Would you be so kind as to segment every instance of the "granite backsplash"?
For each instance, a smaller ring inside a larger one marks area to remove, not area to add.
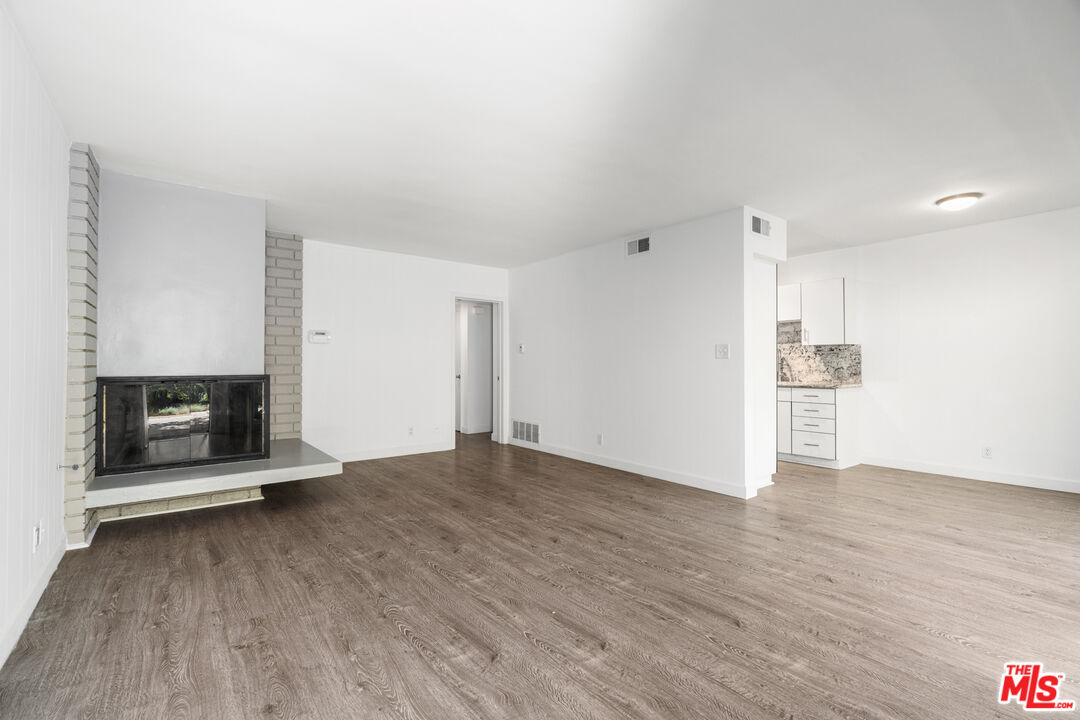
[[[801,323],[797,321],[778,323],[778,382],[857,384],[862,383],[861,345],[855,344],[831,345],[801,345]]]
[[[801,320],[778,322],[777,327],[777,343],[782,344],[801,343]]]

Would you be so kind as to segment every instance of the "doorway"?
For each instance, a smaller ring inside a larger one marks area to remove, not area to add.
[[[501,326],[501,303],[461,298],[455,300],[454,407],[454,430],[464,435],[488,435],[498,443],[501,423],[501,374],[499,366]]]

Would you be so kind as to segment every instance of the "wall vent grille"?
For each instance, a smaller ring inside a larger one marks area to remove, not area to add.
[[[756,216],[752,216],[752,232],[768,237],[771,229],[769,221]]]
[[[540,427],[538,424],[512,420],[512,435],[513,439],[521,440],[526,442],[539,443],[540,439]]]
[[[633,255],[650,251],[650,238],[648,237],[630,241],[627,244],[627,255]]]

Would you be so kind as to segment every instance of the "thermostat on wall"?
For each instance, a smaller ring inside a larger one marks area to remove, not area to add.
[[[327,344],[331,342],[331,334],[329,331],[321,330],[310,330],[308,333],[308,342],[314,344]]]

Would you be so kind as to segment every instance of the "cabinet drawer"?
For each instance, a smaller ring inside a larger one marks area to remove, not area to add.
[[[793,430],[799,430],[820,433],[835,434],[835,420],[831,419],[811,417],[793,417],[791,420]]]
[[[792,389],[785,387],[781,388],[777,387],[777,401],[792,401]]]
[[[792,402],[792,415],[796,417],[822,418],[835,419],[835,405],[801,402]]]
[[[794,402],[801,402],[822,403],[835,404],[835,390],[828,389],[792,388],[792,395],[791,400]]]
[[[835,435],[801,431],[792,431],[792,454],[831,460],[835,460]]]

